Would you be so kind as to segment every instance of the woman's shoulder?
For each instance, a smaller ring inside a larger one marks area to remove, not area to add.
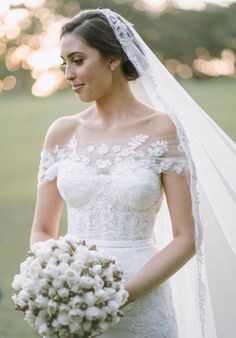
[[[175,135],[176,133],[176,127],[174,123],[168,114],[165,113],[160,111],[155,111],[154,109],[154,111],[151,117],[150,116],[149,126],[150,134],[156,137],[157,136],[164,137],[170,135]]]
[[[73,135],[76,131],[78,127],[79,122],[78,115],[71,115],[69,116],[62,116],[58,118],[52,122],[48,129],[44,140],[43,149],[47,149],[52,148],[56,145],[62,145],[67,144]]]

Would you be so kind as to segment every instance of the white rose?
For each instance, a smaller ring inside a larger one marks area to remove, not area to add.
[[[59,305],[59,311],[61,312],[68,313],[70,310],[71,309],[69,305],[67,304],[62,303],[62,304]]]
[[[65,236],[61,237],[61,240],[66,241],[70,241],[72,243],[77,243],[78,239],[78,238],[75,234],[67,233]]]
[[[36,317],[31,310],[27,310],[25,313],[25,319],[29,324],[31,327],[34,327],[34,325]]]
[[[62,330],[61,328],[58,334],[59,337],[62,338],[66,337],[68,334],[68,330],[66,328],[62,328]]]
[[[59,276],[60,272],[58,268],[57,270],[57,267],[53,265],[49,265],[49,263],[46,268],[44,270],[44,275],[50,278],[55,278],[55,279]]]
[[[107,293],[109,297],[110,298],[111,298],[115,297],[116,293],[116,292],[113,288],[109,288],[107,287],[103,289],[107,292]]]
[[[76,271],[76,272],[80,272],[81,271],[84,264],[82,264],[84,263],[79,261],[75,261],[70,264],[70,268]]]
[[[74,284],[72,283],[79,282],[77,281],[81,278],[80,277],[74,270],[70,269],[68,269],[65,274],[64,277],[65,281],[69,283],[70,284]]]
[[[18,274],[14,276],[14,279],[12,283],[12,287],[16,290],[18,291],[18,290],[22,289],[24,281],[23,277],[19,274]]]
[[[102,289],[104,286],[104,281],[97,275],[95,275],[94,278],[94,285],[96,289]]]
[[[61,327],[62,326],[58,321],[57,319],[54,319],[52,322],[53,329],[54,327],[57,332]]]
[[[61,262],[57,267],[57,268],[60,272],[60,273],[64,274],[65,272],[66,271],[70,268],[68,264],[65,262]]]
[[[53,287],[57,289],[59,289],[63,287],[64,281],[59,278],[55,279],[52,281],[52,283]]]
[[[71,258],[71,256],[67,253],[61,253],[58,257],[58,259],[62,262],[66,262],[67,263]]]
[[[22,308],[24,308],[27,304],[28,303],[24,300],[18,297],[17,299],[16,297],[15,304]]]
[[[60,251],[60,252],[67,253],[68,251],[68,244],[64,242],[58,241],[57,245]]]
[[[50,330],[45,323],[44,323],[40,325],[38,329],[38,333],[43,336],[48,335],[50,332]]]
[[[48,298],[41,295],[37,295],[35,299],[35,304],[40,308],[46,308],[48,304],[49,300]]]
[[[81,245],[76,248],[75,255],[81,256],[82,258],[82,256],[87,257],[88,252],[89,254],[89,249],[85,246],[82,245],[81,247]]]
[[[51,257],[52,253],[52,249],[49,247],[45,247],[47,248],[41,248],[39,252],[40,257],[46,260],[47,260]]]
[[[112,312],[112,310],[107,306],[103,306],[103,308],[102,309],[105,314],[111,314]]]
[[[94,305],[96,301],[96,297],[94,296],[93,292],[87,292],[86,294],[85,292],[84,299],[84,300],[88,306],[92,306]]]
[[[20,273],[23,274],[28,270],[28,268],[34,259],[34,257],[30,256],[31,257],[27,257],[27,259],[20,264]]]
[[[67,298],[69,295],[69,290],[66,288],[62,288],[57,290],[57,294],[62,298]]]
[[[53,256],[49,256],[51,257],[47,260],[47,265],[50,265],[57,266],[57,260],[58,262],[57,258],[52,255]]]
[[[101,289],[96,291],[95,292],[95,297],[99,300],[104,301],[110,298],[109,297],[109,296],[106,291],[105,291]]]
[[[30,300],[29,302],[28,300],[28,306],[31,311],[32,311],[37,307],[34,301]]]
[[[39,287],[37,283],[34,282],[36,281],[31,280],[27,280],[24,285],[24,289],[30,294],[36,294],[38,291]]]
[[[46,278],[42,278],[40,279],[34,279],[34,283],[36,280],[37,282],[39,285],[38,285],[40,289],[45,288],[49,287],[48,286],[48,279]]]
[[[92,325],[92,323],[90,322],[84,322],[83,324],[82,322],[82,327],[85,332],[90,332]]]
[[[113,315],[112,317],[112,321],[109,323],[112,325],[116,324],[120,321],[120,317],[119,316],[115,316]]]
[[[107,268],[106,270],[104,270],[102,275],[107,278],[106,279],[106,280],[113,281],[113,271],[112,267]]]
[[[84,312],[80,309],[71,309],[69,312],[69,316],[72,320],[73,319],[76,317],[78,317],[82,319]]]
[[[92,271],[96,274],[100,274],[102,271],[102,266],[99,264],[97,264],[92,267]]]
[[[94,281],[93,278],[86,276],[81,276],[80,279],[79,283],[80,287],[87,289],[89,289],[94,285]]]
[[[57,311],[57,303],[55,301],[51,300],[50,299],[47,306],[47,310],[50,316],[51,315],[52,315],[56,313]]]
[[[83,301],[81,297],[77,296],[76,296],[72,298],[69,303],[71,305],[69,306],[75,307],[80,305],[82,301]]]
[[[99,328],[103,331],[105,331],[110,327],[109,323],[108,323],[104,321],[98,323]]]
[[[116,293],[116,294],[114,299],[121,305],[125,304],[126,300],[127,301],[129,294],[126,290],[122,289],[120,290]]]
[[[71,291],[77,293],[79,291],[80,287],[79,288],[79,283],[76,283],[72,285],[71,284],[70,289]]]
[[[69,318],[69,317],[66,313],[62,312],[60,312],[57,317],[58,323],[62,325],[68,325],[70,321]]]
[[[48,296],[51,298],[56,295],[56,291],[55,288],[51,287],[48,289]]]
[[[81,329],[81,327],[79,323],[77,322],[73,322],[69,324],[69,326],[70,332],[74,334],[79,333],[79,332]]]
[[[83,265],[86,261],[86,252],[82,252],[76,251],[73,256],[74,261],[78,262],[78,263]]]
[[[28,272],[30,276],[34,277],[32,278],[37,278],[39,277],[42,270],[41,266],[38,260],[36,262],[36,260],[32,262],[29,267],[29,272]]]
[[[29,301],[29,294],[30,293],[26,292],[24,289],[20,291],[18,295],[18,297],[27,302]]]
[[[120,305],[119,303],[114,300],[109,300],[107,304],[108,307],[113,311],[117,311]]]
[[[98,319],[100,314],[99,310],[100,309],[94,306],[87,308],[85,312],[85,317],[89,320],[91,320]]]
[[[45,322],[45,319],[47,315],[47,312],[43,310],[39,312],[35,320],[35,324],[38,329],[42,324],[46,323]]]

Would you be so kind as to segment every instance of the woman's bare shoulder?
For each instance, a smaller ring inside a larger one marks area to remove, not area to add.
[[[64,116],[60,117],[54,121],[52,123],[49,127],[46,134],[43,147],[45,149],[49,148],[53,148],[56,145],[63,145],[68,143],[68,142],[71,138],[76,130],[78,126],[79,120],[78,120],[76,115],[72,115],[70,116]]]
[[[150,120],[150,133],[154,136],[158,136],[163,137],[168,135],[172,135],[176,134],[176,127],[174,123],[168,114],[164,113],[165,112],[155,111]]]

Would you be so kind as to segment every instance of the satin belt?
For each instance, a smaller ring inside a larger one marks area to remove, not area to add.
[[[138,240],[105,240],[86,238],[79,238],[86,241],[86,243],[90,245],[93,244],[97,245],[99,247],[121,248],[140,247],[144,247],[155,246],[155,242],[154,242],[153,238],[150,238]]]

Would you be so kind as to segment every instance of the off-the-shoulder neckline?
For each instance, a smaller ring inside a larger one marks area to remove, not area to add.
[[[107,139],[99,139],[91,141],[84,141],[82,140],[74,133],[67,142],[62,144],[58,144],[58,143],[53,146],[49,148],[45,148],[42,152],[48,152],[52,151],[56,149],[65,149],[70,148],[70,145],[74,145],[75,143],[78,147],[81,144],[86,146],[98,144],[106,144],[112,141],[114,145],[119,145],[119,141],[125,143],[126,141],[127,147],[131,141],[136,139],[136,141],[138,137],[142,137],[145,143],[151,136],[146,133],[144,133],[140,132],[128,137],[128,136],[123,137],[120,139],[113,138]],[[152,137],[152,142],[162,141],[169,140],[175,136],[173,135],[166,135],[162,137],[160,136],[153,138]]]

